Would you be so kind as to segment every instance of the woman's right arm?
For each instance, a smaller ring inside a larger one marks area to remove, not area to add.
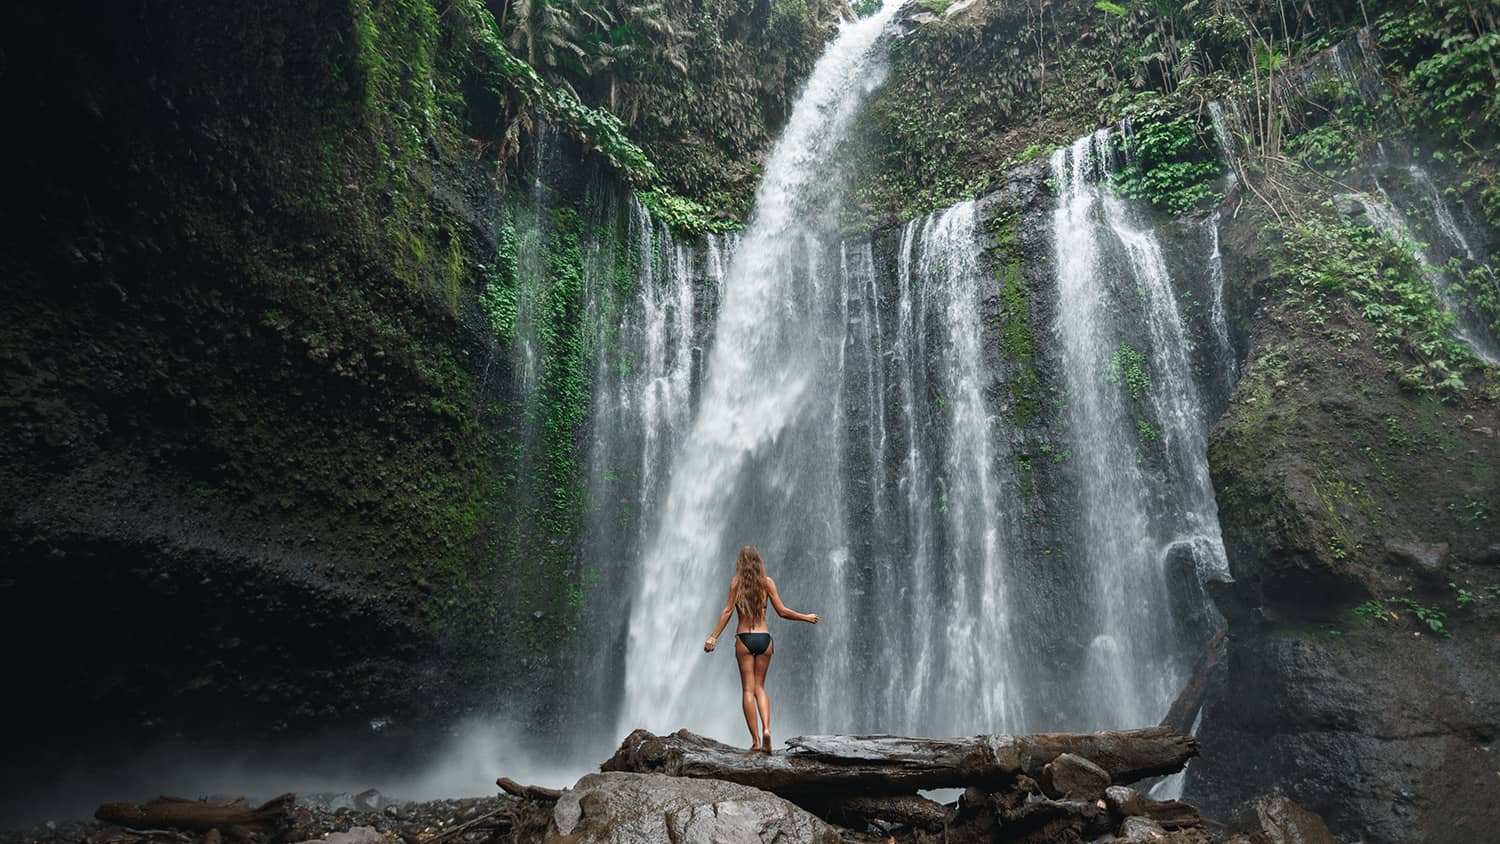
[[[806,614],[797,612],[786,607],[780,597],[775,584],[771,577],[766,577],[769,597],[775,612],[781,617],[816,624],[819,619],[818,614]]]
[[[704,642],[704,652],[712,652],[716,647],[716,640],[727,625],[733,610],[736,588],[736,579],[732,577],[730,582],[728,596],[717,625],[710,637]]]

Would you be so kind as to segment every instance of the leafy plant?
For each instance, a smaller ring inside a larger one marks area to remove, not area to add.
[[[677,195],[665,188],[637,192],[638,197],[652,217],[666,224],[681,234],[690,236],[728,231],[738,228],[738,223],[713,218],[711,209],[697,202]]]
[[[1111,176],[1110,185],[1118,193],[1127,197],[1145,199],[1155,206],[1172,214],[1180,214],[1219,199],[1215,184],[1223,169],[1213,146],[1205,140],[1201,117],[1197,110],[1175,113],[1166,98],[1152,94],[1143,96],[1124,111],[1131,131],[1116,136],[1128,163]]]
[[[1123,345],[1113,354],[1110,367],[1106,374],[1106,382],[1114,384],[1124,382],[1133,400],[1140,400],[1150,385],[1147,357],[1130,345]]]
[[[1447,615],[1442,609],[1435,605],[1423,604],[1405,596],[1389,598],[1391,603],[1405,608],[1432,632],[1446,636],[1451,635],[1445,625]]]

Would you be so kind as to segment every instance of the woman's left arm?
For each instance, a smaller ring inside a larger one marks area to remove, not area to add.
[[[716,647],[716,640],[727,625],[733,610],[736,588],[736,579],[732,577],[730,583],[728,596],[717,625],[710,637],[704,643],[704,652],[713,652]]]
[[[780,617],[815,624],[820,620],[817,614],[804,614],[790,609],[785,606],[772,579],[767,576],[766,581],[770,600],[775,611]]]

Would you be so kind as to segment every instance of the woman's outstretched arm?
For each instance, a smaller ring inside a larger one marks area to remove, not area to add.
[[[704,642],[704,652],[711,652],[715,650],[717,638],[725,628],[731,616],[733,610],[736,588],[736,578],[732,577],[730,582],[728,596],[717,625],[710,637]]]
[[[819,619],[818,614],[806,614],[797,612],[786,607],[780,597],[775,584],[771,578],[767,576],[766,580],[770,600],[775,611],[780,617],[816,624]]]

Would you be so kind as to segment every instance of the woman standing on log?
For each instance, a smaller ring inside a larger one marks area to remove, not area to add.
[[[773,580],[766,575],[763,561],[755,547],[745,546],[739,551],[735,574],[730,581],[728,597],[717,626],[704,644],[704,652],[714,652],[717,638],[727,625],[732,611],[738,614],[736,656],[742,684],[744,716],[752,738],[751,751],[772,752],[770,725],[770,705],[764,682],[774,650],[772,639],[766,627],[766,605],[768,600],[780,617],[817,624],[817,614],[803,614],[789,609],[783,604]]]

